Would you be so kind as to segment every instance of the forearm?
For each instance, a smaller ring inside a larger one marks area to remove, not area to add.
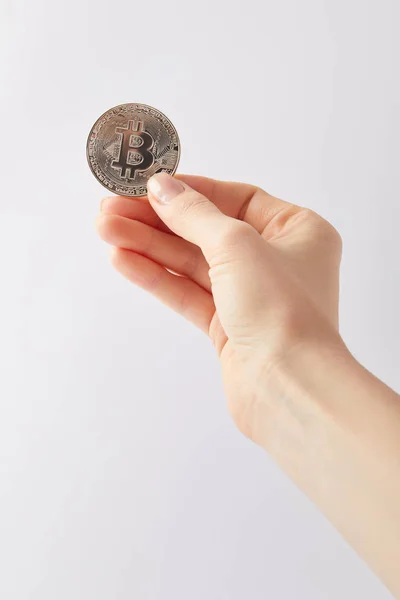
[[[305,348],[291,357],[267,384],[276,386],[277,405],[268,409],[268,419],[263,419],[265,447],[299,486],[315,503],[396,595],[400,598],[400,401],[399,396],[358,364],[343,345],[336,344]]]

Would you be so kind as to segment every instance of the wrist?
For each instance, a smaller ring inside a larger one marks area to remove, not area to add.
[[[340,401],[337,397],[338,382],[360,367],[345,345],[338,333],[332,332],[322,337],[293,344],[283,357],[260,378],[258,389],[259,418],[256,424],[255,441],[264,447],[286,471],[290,471],[292,477],[308,469],[310,457],[321,442],[327,422],[335,415],[335,420],[340,420],[338,412]]]
[[[259,403],[261,407],[257,442],[266,449],[291,478],[328,514],[334,514],[336,509],[331,503],[347,490],[349,507],[354,500],[356,509],[358,498],[352,498],[351,494],[357,478],[364,477],[365,492],[372,498],[375,493],[376,481],[390,473],[393,481],[398,479],[400,448],[400,409],[399,396],[358,363],[348,350],[339,335],[328,337],[316,344],[308,342],[289,353],[262,386]],[[375,482],[369,489],[369,479],[375,472]],[[379,488],[383,490],[387,482],[386,478]]]
[[[400,453],[400,405],[398,395],[361,366],[352,356],[341,340],[331,338],[317,345],[307,344],[300,351],[293,351],[275,372],[269,383],[276,395],[273,402],[265,390],[259,405],[269,406],[269,421],[264,419],[260,442],[293,480],[322,511],[353,547],[377,572],[392,590],[400,594],[400,582],[398,576],[398,565],[400,530],[399,500],[400,496],[399,461]]]

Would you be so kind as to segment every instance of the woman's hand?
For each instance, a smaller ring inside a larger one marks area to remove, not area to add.
[[[347,350],[338,333],[338,287],[341,241],[334,228],[313,212],[287,203],[249,185],[219,182],[197,177],[181,176],[178,181],[162,173],[149,181],[149,202],[118,197],[105,199],[97,224],[101,237],[114,246],[113,265],[128,279],[146,289],[209,333],[219,353],[230,412],[243,433],[268,450],[285,471],[325,514],[400,599],[400,404],[398,396],[359,365]]]
[[[278,370],[289,354],[295,352],[309,342],[341,344],[337,331],[338,317],[338,289],[341,242],[339,234],[327,221],[311,211],[280,200],[255,187],[245,184],[221,182],[195,176],[182,176],[177,179],[161,173],[150,180],[148,200],[113,197],[104,199],[97,225],[100,236],[114,246],[112,261],[115,268],[133,282],[147,290],[209,334],[220,356],[229,407],[237,426],[256,442],[265,445],[264,417],[271,420],[271,410],[287,392],[274,383]]]

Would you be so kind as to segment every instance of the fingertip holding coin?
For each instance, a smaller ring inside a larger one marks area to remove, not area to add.
[[[95,178],[107,189],[118,195],[130,197],[142,197],[148,194],[147,186],[149,181],[154,175],[162,173],[173,176],[178,166],[180,155],[180,143],[177,131],[169,119],[160,111],[148,105],[131,103],[119,105],[110,109],[100,116],[91,129],[86,146],[88,164]]]
[[[148,183],[148,190],[151,196],[161,204],[168,204],[178,195],[184,191],[184,185],[177,179],[165,173],[159,173],[151,178]]]

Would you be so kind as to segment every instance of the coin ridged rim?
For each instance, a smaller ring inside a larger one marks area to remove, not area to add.
[[[94,123],[91,128],[88,135],[86,145],[86,157],[89,168],[96,180],[106,189],[111,193],[116,193],[102,182],[94,171],[91,164],[89,154],[89,144],[93,130],[101,119],[108,113],[119,108],[131,105],[138,107],[143,107],[151,109],[161,114],[174,130],[177,138],[178,146],[178,151],[176,164],[171,174],[172,177],[176,172],[179,164],[181,153],[181,144],[178,132],[175,126],[169,118],[161,111],[155,107],[147,104],[130,102],[126,103],[123,103],[110,108],[102,113]],[[145,184],[146,190],[146,194],[141,195],[137,194],[138,195],[125,196],[123,197],[136,198],[147,196],[147,183]],[[118,196],[122,194],[114,194]]]

